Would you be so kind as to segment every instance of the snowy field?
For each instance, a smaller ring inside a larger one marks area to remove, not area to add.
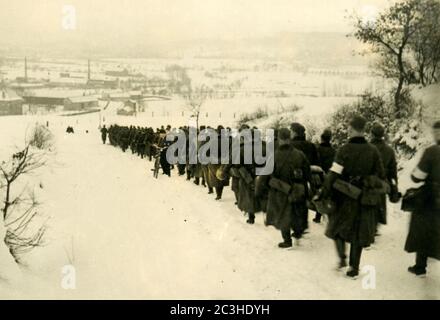
[[[160,176],[157,180],[152,177],[151,163],[108,145],[102,145],[98,129],[99,113],[75,117],[0,117],[0,139],[2,154],[13,145],[22,141],[26,128],[37,121],[44,124],[47,120],[56,138],[56,151],[49,166],[32,178],[44,187],[38,192],[45,214],[51,217],[46,246],[37,249],[25,256],[21,279],[11,282],[0,281],[0,298],[12,299],[16,298],[99,299],[103,298],[138,299],[414,299],[440,299],[440,264],[430,260],[428,278],[418,279],[405,270],[413,264],[414,256],[403,251],[410,216],[398,210],[398,206],[390,206],[389,224],[380,230],[381,235],[372,249],[364,252],[360,267],[373,266],[376,271],[376,289],[364,289],[362,277],[355,281],[347,279],[335,270],[337,259],[333,242],[324,236],[325,222],[319,225],[310,222],[311,229],[299,246],[289,250],[279,250],[276,245],[282,238],[277,230],[263,226],[263,215],[258,215],[255,226],[246,225],[244,215],[234,206],[233,193],[228,189],[219,203],[205,189],[188,182],[173,171],[171,178]],[[72,264],[76,271],[76,289],[68,290],[62,288],[63,266]],[[64,134],[67,125],[72,125],[77,132],[73,135]]]
[[[351,97],[300,97],[281,98],[264,98],[260,97],[225,99],[209,99],[204,102],[200,111],[199,121],[200,125],[207,125],[215,127],[219,125],[228,126],[235,128],[240,117],[245,114],[251,114],[259,109],[266,111],[270,116],[266,119],[269,123],[277,118],[285,116],[290,107],[298,106],[301,109],[294,115],[300,118],[309,117],[315,119],[319,118],[324,120],[323,115],[329,114],[342,104],[350,103],[357,100],[357,98]],[[119,116],[116,109],[108,108],[102,112],[102,117],[107,124],[116,123],[127,125],[152,126],[152,127],[170,124],[176,127],[188,125],[193,114],[188,107],[188,103],[182,99],[172,99],[174,100],[148,102],[144,112],[138,113],[136,117],[128,116]],[[263,123],[260,124],[264,127]]]

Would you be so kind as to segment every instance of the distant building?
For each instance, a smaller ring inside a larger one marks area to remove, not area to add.
[[[130,93],[126,92],[111,92],[103,94],[103,98],[107,100],[114,101],[119,101],[124,102],[130,100]]]
[[[87,88],[88,82],[89,81],[85,78],[67,77],[60,77],[60,78],[52,80],[48,84],[48,86],[54,87],[75,88]]]
[[[103,79],[89,79],[87,83],[87,87],[92,88],[98,88],[117,89],[119,86],[119,80],[116,78],[113,79],[107,78]]]
[[[138,90],[136,91],[130,91],[129,94],[129,98],[132,100],[141,100],[143,97],[142,91]]]
[[[11,89],[12,89],[20,96],[26,95],[25,94],[25,92],[29,90],[40,89],[44,88],[47,85],[44,83],[23,83],[15,82],[17,83],[12,83],[8,85]]]
[[[96,108],[98,108],[98,98],[95,96],[82,96],[78,97],[70,97],[65,100],[64,105],[64,110],[67,111],[77,111],[88,110]]]
[[[4,90],[1,90],[0,99],[0,116],[11,115],[22,115],[23,113],[23,99],[21,98],[16,94],[12,91],[6,89],[2,89]]]
[[[118,77],[128,77],[130,74],[128,70],[126,69],[122,69],[124,70],[111,70],[105,71],[105,75],[107,76]]]
[[[83,90],[34,90],[36,91],[27,93],[23,96],[24,102],[28,105],[31,112],[36,112],[36,110],[46,109],[48,111],[81,111],[96,108],[98,107],[98,97],[94,95],[86,95]]]

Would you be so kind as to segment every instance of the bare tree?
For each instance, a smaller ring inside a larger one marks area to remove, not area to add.
[[[410,77],[405,60],[405,56],[409,48],[409,43],[411,38],[417,30],[420,19],[420,13],[418,10],[420,0],[406,0],[397,3],[378,15],[376,21],[365,21],[362,17],[357,15],[353,16],[355,30],[353,35],[362,42],[371,45],[372,51],[380,55],[385,67],[385,76],[392,76],[397,82],[397,86],[394,95],[394,100],[397,116],[401,115],[403,106],[402,104],[403,100],[402,96],[405,82],[409,81]],[[394,67],[395,72],[390,73],[390,67],[391,63]]]
[[[209,93],[209,89],[204,85],[202,85],[194,89],[189,88],[188,92],[184,95],[185,100],[186,98],[187,107],[196,121],[196,126],[198,131],[199,127],[199,119],[202,107],[205,102],[207,98]]]
[[[47,164],[47,154],[52,143],[52,136],[46,128],[36,125],[24,147],[16,152],[7,160],[0,163],[0,189],[4,200],[1,208],[3,227],[6,231],[4,241],[17,262],[18,262],[18,255],[42,244],[42,240],[46,227],[44,223],[36,228],[32,223],[38,220],[41,215],[38,210],[39,204],[33,191],[26,186],[17,193],[14,188],[20,186],[19,180],[24,176],[33,172]]]
[[[410,41],[410,47],[414,54],[414,59],[415,64],[414,69],[415,80],[425,86],[439,81],[438,74],[440,67],[440,2],[437,0],[420,0],[419,9],[420,13],[423,17],[420,21],[416,32]]]

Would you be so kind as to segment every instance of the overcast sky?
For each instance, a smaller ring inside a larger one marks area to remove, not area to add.
[[[151,41],[165,42],[179,40],[190,40],[202,38],[240,38],[264,36],[279,32],[328,31],[346,32],[350,30],[347,22],[344,18],[347,12],[355,10],[369,14],[388,5],[390,0],[69,0],[0,0],[0,36],[2,40],[26,43],[43,39],[57,40],[67,36],[86,38],[90,41],[99,41],[106,39],[128,38],[137,41],[144,39]],[[76,10],[77,26],[76,30],[67,31],[62,28],[63,5],[73,5]]]

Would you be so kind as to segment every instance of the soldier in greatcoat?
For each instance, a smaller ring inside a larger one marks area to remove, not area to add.
[[[340,260],[338,268],[342,270],[346,265],[346,242],[350,243],[349,268],[346,275],[351,278],[356,278],[359,273],[359,267],[363,248],[374,242],[376,227],[376,217],[381,205],[380,196],[384,191],[381,181],[384,177],[384,168],[377,148],[367,142],[365,135],[366,120],[360,116],[354,116],[349,123],[349,141],[338,149],[335,160],[325,181],[322,196],[331,198],[335,203],[336,209],[334,213],[329,216],[329,223],[325,234],[335,241],[337,252]]]
[[[334,148],[331,143],[332,133],[330,129],[325,129],[321,135],[321,143],[317,146],[317,150],[322,171],[322,173],[318,176],[321,181],[321,187],[323,182],[324,177],[329,171],[333,163],[336,152]],[[316,208],[315,218],[312,220],[316,223],[320,223],[322,215]]]
[[[411,216],[410,227],[405,246],[406,251],[411,253],[416,252],[416,264],[408,269],[408,271],[418,276],[424,276],[426,272],[428,258],[433,258],[440,261],[440,120],[434,124],[433,129],[435,144],[425,150],[419,163],[412,173],[412,180],[417,183],[423,183],[422,191],[421,195],[423,199],[417,203],[419,203]]]
[[[385,129],[380,123],[375,123],[371,130],[371,142],[379,151],[384,168],[386,180],[389,185],[397,188],[398,183],[397,170],[397,162],[395,153],[392,147],[389,146],[385,141]],[[377,220],[377,224],[387,224],[387,210],[386,195],[382,195],[382,205],[381,209],[378,213]]]
[[[292,240],[291,231],[296,240],[300,239],[304,232],[304,210],[307,210],[307,185],[311,175],[309,162],[303,152],[295,148],[290,142],[290,129],[284,128],[279,130],[278,135],[278,146],[274,155],[274,169],[271,175],[261,177],[261,185],[256,191],[259,198],[263,190],[268,190],[266,225],[272,225],[281,231],[283,242],[279,243],[279,248],[287,248],[292,247]]]
[[[292,143],[295,148],[303,152],[308,160],[311,166],[314,170],[312,171],[311,188],[307,192],[308,199],[310,200],[318,189],[318,185],[316,183],[318,177],[322,172],[320,165],[319,157],[316,145],[306,139],[306,129],[302,124],[298,123],[291,123],[292,139]],[[308,229],[308,208],[306,207],[303,212],[304,230]],[[318,169],[317,171],[314,169]]]

